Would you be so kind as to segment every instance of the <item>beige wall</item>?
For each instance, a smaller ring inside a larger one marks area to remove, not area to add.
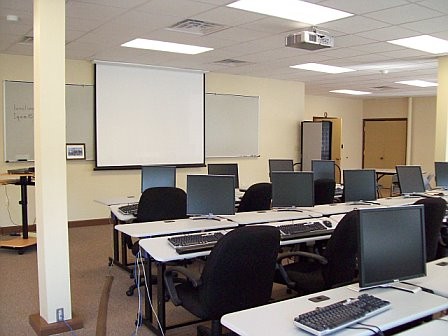
[[[241,186],[248,186],[253,183],[268,180],[268,157],[291,158],[297,161],[299,157],[299,126],[304,114],[304,83],[293,82],[209,73],[206,76],[206,92],[260,96],[259,121],[260,125],[259,150],[260,158],[241,158],[230,161],[239,163]],[[111,197],[127,195],[138,195],[140,186],[140,172],[135,170],[94,171],[94,161],[67,161],[68,202],[68,220],[79,220],[109,217],[108,209],[93,200]],[[32,57],[24,56],[0,55],[0,80],[33,81]],[[20,225],[21,219],[19,201],[19,190],[17,186],[8,185],[0,195],[0,226],[10,226],[14,223]],[[93,84],[93,66],[90,62],[78,61],[66,61],[66,82],[74,84]],[[178,187],[185,188],[187,173],[206,173],[206,168],[178,169]],[[30,164],[5,163],[3,157],[3,136],[0,136],[0,173],[12,168],[28,166]],[[29,187],[29,222],[34,223],[34,197],[33,188]],[[230,162],[228,159],[214,159],[209,162]],[[3,117],[0,117],[0,133],[3,128]],[[3,89],[0,94],[0,99],[3,103]],[[8,207],[11,213],[11,220],[8,214]],[[9,207],[6,205],[9,198]]]
[[[206,91],[224,94],[240,94],[260,97],[259,125],[259,158],[211,159],[206,162],[238,162],[240,171],[240,184],[245,187],[257,182],[268,180],[268,158],[292,158],[296,163],[300,158],[300,121],[311,120],[313,116],[323,116],[325,112],[330,116],[342,118],[342,141],[343,145],[341,163],[343,169],[358,168],[362,166],[362,118],[390,118],[407,117],[409,98],[375,99],[361,99],[315,96],[304,96],[304,83],[210,73],[206,73]],[[94,161],[67,161],[68,195],[68,220],[79,220],[109,217],[108,209],[93,200],[126,195],[139,195],[140,177],[139,171],[131,170],[94,171]],[[411,108],[413,120],[411,124],[412,143],[411,154],[413,164],[421,164],[426,171],[433,172],[434,142],[436,107],[436,97],[412,98]],[[0,55],[0,80],[33,81],[32,56]],[[19,200],[20,195],[18,186],[8,185],[0,187],[0,226],[20,225],[21,220]],[[93,84],[94,77],[93,66],[90,62],[68,60],[66,64],[66,82],[74,84]],[[178,187],[185,188],[187,173],[205,173],[207,168],[178,169]],[[0,173],[12,168],[28,166],[24,163],[5,163],[3,157],[3,136],[0,136]],[[29,222],[34,223],[34,189],[30,187]],[[0,134],[3,129],[3,117],[0,117]],[[3,90],[0,90],[0,99],[3,103]]]
[[[436,118],[436,108],[437,98],[433,96],[429,97],[422,97],[402,98],[368,99],[364,100],[363,105],[363,118],[367,119],[384,118],[408,118],[408,130],[409,134],[408,139],[408,155],[407,159],[409,164],[421,165],[423,170],[430,174],[434,174],[434,160],[435,154],[434,150],[435,142]]]

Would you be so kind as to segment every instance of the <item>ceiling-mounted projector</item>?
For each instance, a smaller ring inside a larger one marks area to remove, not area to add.
[[[310,50],[316,50],[325,48],[329,48],[334,46],[334,39],[332,36],[324,34],[318,31],[303,31],[298,33],[287,35],[286,40],[286,46],[296,48]]]

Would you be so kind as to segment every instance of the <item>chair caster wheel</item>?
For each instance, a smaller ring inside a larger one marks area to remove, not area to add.
[[[133,296],[134,292],[133,290],[127,290],[126,293],[127,296]]]

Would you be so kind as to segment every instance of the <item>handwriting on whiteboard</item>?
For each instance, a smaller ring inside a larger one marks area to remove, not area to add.
[[[34,115],[34,108],[33,106],[29,106],[26,104],[22,105],[18,105],[14,104],[13,109],[13,119],[18,121],[19,122],[23,120],[32,119],[33,119]]]

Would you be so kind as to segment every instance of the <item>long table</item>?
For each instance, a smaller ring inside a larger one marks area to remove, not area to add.
[[[239,335],[244,336],[272,335],[283,336],[309,336],[310,334],[294,326],[293,321],[294,317],[302,313],[343,300],[356,297],[360,294],[345,287],[338,288],[270,304],[225,315],[220,319],[223,325]],[[376,326],[382,330],[388,330],[426,317],[444,310],[448,308],[448,299],[422,291],[411,293],[389,288],[375,288],[365,292],[391,302],[391,309],[367,319],[363,323]],[[338,332],[337,336],[372,335],[371,331],[363,329],[350,329],[346,328]],[[309,299],[320,295],[328,296],[328,300],[316,303]]]
[[[166,319],[164,275],[167,263],[177,261],[207,256],[210,252],[210,250],[203,251],[184,254],[179,254],[168,243],[168,236],[158,237],[140,240],[139,243],[141,247],[155,262],[157,270],[157,317],[160,323],[160,327],[163,331],[177,327],[199,322],[197,321],[192,321],[179,325],[167,326]],[[281,212],[276,222],[274,214],[270,214],[271,222],[261,221],[260,217],[266,219],[264,216],[265,212],[257,214],[252,218],[255,222],[251,224],[244,220],[244,225],[268,225],[277,226],[291,222],[298,223],[318,220],[321,218],[309,217],[294,220],[290,219],[286,220],[287,215]],[[290,245],[319,240],[322,240],[330,238],[331,233],[337,225],[342,216],[332,216],[325,219],[331,222],[332,226],[327,233],[323,232],[315,236],[280,241],[280,246]],[[153,323],[152,312],[149,308],[149,302],[145,299],[145,316],[142,322],[157,334],[159,331],[159,326]],[[146,272],[148,279],[152,274],[151,267],[147,267]],[[226,233],[230,230],[221,230],[222,233]],[[304,215],[299,212],[296,216]],[[243,219],[248,219],[245,215]]]
[[[448,257],[436,260],[427,263],[427,276],[405,281],[411,284],[421,287],[435,294],[443,297],[448,298]]]
[[[24,250],[29,247],[36,245],[37,242],[35,237],[29,237],[28,222],[28,186],[34,185],[34,173],[10,173],[6,174],[1,174],[0,179],[0,184],[7,185],[19,185],[21,190],[21,200],[18,202],[21,206],[22,224],[22,237],[3,241],[0,241],[0,247],[4,248],[8,248],[18,250],[18,254],[23,254]]]

